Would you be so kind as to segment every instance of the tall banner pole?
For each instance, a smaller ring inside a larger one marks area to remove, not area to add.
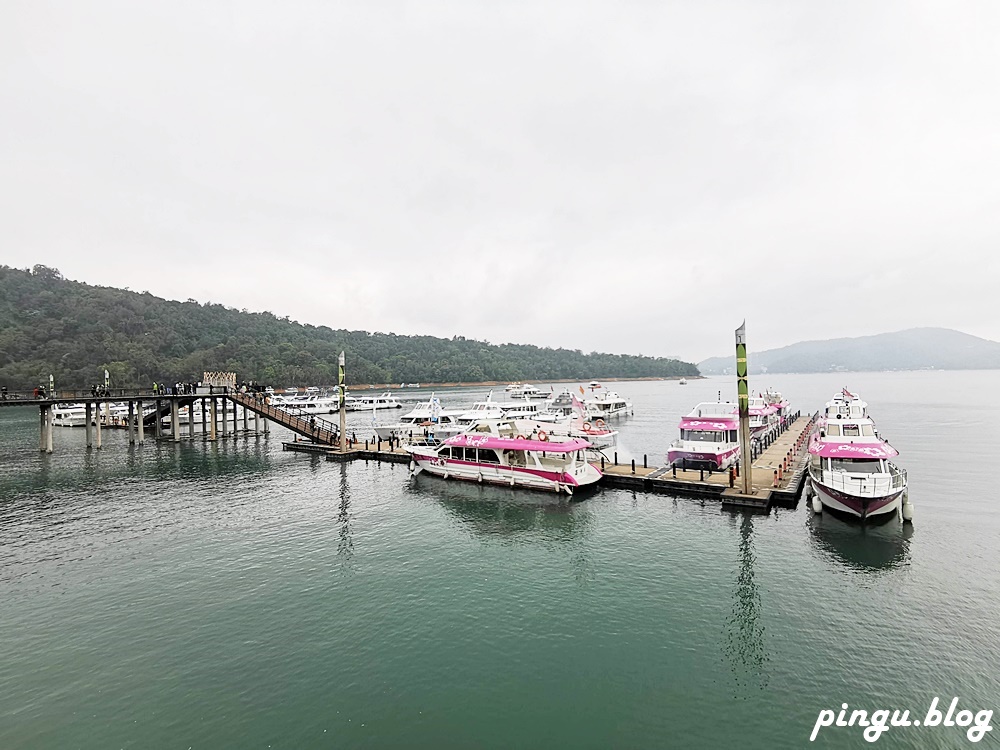
[[[346,448],[346,420],[345,365],[345,352],[342,351],[339,356],[338,379],[339,409],[339,449],[343,452]]]
[[[749,408],[748,369],[747,358],[745,320],[735,332],[736,340],[736,367],[738,391],[740,442],[740,463],[743,494],[748,495],[752,494],[752,463],[750,445]]]

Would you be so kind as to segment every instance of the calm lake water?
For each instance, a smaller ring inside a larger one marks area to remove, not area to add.
[[[57,429],[53,456],[38,453],[37,409],[0,409],[0,748],[505,748],[804,747],[821,708],[906,709],[922,720],[933,697],[961,699],[959,708],[1000,710],[1000,523],[995,480],[1000,430],[997,372],[921,372],[755,377],[752,388],[776,387],[804,412],[816,411],[842,385],[860,393],[909,472],[915,524],[863,527],[826,516],[814,518],[806,505],[761,516],[731,514],[710,503],[608,489],[571,503],[545,495],[408,477],[405,466],[331,463],[280,449],[289,434],[276,427],[268,437],[129,446],[123,433],[106,431],[103,451],[86,451],[82,429]],[[661,464],[679,417],[697,402],[736,392],[729,378],[711,378],[680,386],[675,381],[609,384],[634,400],[636,416],[621,419],[621,455]],[[970,745],[960,728],[891,728],[877,743],[883,747],[950,748]],[[821,730],[814,747],[868,747],[857,727]],[[485,388],[438,393],[447,407],[483,397]],[[354,414],[351,423],[361,437],[371,415]],[[978,745],[998,746],[999,727]]]

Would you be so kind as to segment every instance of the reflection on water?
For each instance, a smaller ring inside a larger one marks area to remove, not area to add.
[[[738,564],[731,616],[726,622],[725,647],[737,688],[742,691],[749,688],[766,689],[768,682],[766,669],[769,658],[765,644],[760,591],[755,580],[755,569],[756,557],[753,540],[753,514],[745,513],[741,516]]]
[[[567,541],[580,537],[592,523],[592,516],[585,503],[573,502],[564,495],[553,493],[533,492],[497,486],[446,480],[421,474],[411,478],[408,492],[439,503],[449,515],[478,535],[511,538],[535,533],[554,541]]]
[[[350,488],[347,476],[348,468],[347,462],[340,462],[339,501],[337,518],[338,532],[338,556],[342,561],[345,570],[350,570],[354,551],[353,536],[351,527],[350,496]]]
[[[864,524],[839,518],[828,512],[814,515],[807,523],[812,541],[822,557],[849,569],[872,573],[880,573],[909,564],[909,547],[914,525],[900,523],[896,514],[887,514],[883,521],[874,523],[870,521]]]

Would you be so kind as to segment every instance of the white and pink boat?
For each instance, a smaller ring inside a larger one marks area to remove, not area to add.
[[[749,423],[751,438],[758,439],[763,437],[778,427],[779,421],[779,406],[764,396],[760,395],[756,397],[749,397]]]
[[[827,508],[863,519],[897,512],[905,501],[907,486],[907,474],[890,460],[898,455],[898,451],[879,436],[873,421],[868,415],[866,403],[846,389],[827,404],[825,415],[819,420],[810,441],[809,486],[821,505],[814,509]]]
[[[680,468],[724,470],[735,464],[739,458],[739,419],[736,406],[729,402],[705,402],[697,405],[691,413],[683,417],[680,422],[680,438],[671,444],[668,454],[668,460],[671,465]]]
[[[535,425],[528,434],[515,422],[484,422],[467,432],[450,438],[440,445],[408,445],[404,447],[411,455],[411,472],[416,475],[422,471],[445,478],[572,494],[585,487],[595,485],[601,477],[601,471],[588,462],[586,452],[592,445],[584,439],[552,436]]]

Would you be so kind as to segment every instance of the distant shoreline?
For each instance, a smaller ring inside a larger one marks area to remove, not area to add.
[[[418,384],[420,388],[455,387],[474,387],[478,386],[493,387],[501,386],[506,387],[511,381],[491,381],[469,382],[463,381],[461,382],[427,383]],[[655,377],[654,376],[627,378],[601,378],[598,382],[630,382],[653,381],[671,381],[705,379],[703,375]],[[348,390],[360,388],[380,390],[402,390],[399,384],[378,384],[358,383],[345,386]],[[530,379],[522,381],[512,381],[534,384],[542,384],[579,383],[584,381],[577,379],[557,379],[553,380],[541,379]]]

